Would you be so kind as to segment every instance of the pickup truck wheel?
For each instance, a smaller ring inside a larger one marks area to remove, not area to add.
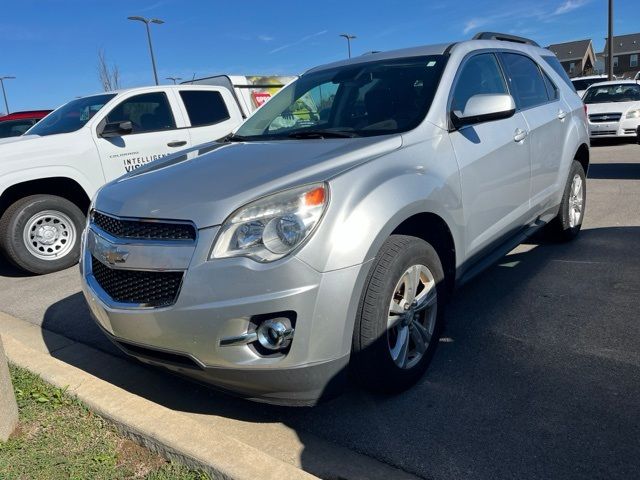
[[[574,160],[572,164],[563,195],[558,216],[548,225],[548,229],[552,236],[561,241],[568,241],[574,239],[580,231],[583,221],[586,203],[586,178],[584,170],[582,166],[579,162]]]
[[[430,362],[439,338],[446,290],[442,265],[436,252],[430,244],[416,237],[397,235],[391,235],[383,245],[369,273],[361,299],[356,320],[352,348],[351,366],[354,378],[366,388],[389,393],[400,392],[410,387],[420,379]]]
[[[79,256],[81,231],[84,227],[85,217],[79,208],[71,202],[63,198],[51,195],[33,195],[19,200],[10,206],[0,219],[0,245],[7,259],[16,266],[31,273],[40,274],[49,273],[67,268],[77,263]]]

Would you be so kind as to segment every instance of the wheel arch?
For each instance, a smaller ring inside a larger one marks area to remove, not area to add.
[[[83,187],[76,181],[68,177],[48,177],[23,181],[12,185],[5,189],[0,196],[0,215],[12,204],[20,199],[31,195],[42,194],[46,194],[53,195],[67,199],[76,205],[86,215],[90,202],[89,196]]]
[[[588,174],[588,170],[590,162],[590,153],[588,145],[583,142],[579,147],[575,154],[574,159],[578,161],[582,166],[586,175]]]
[[[422,239],[431,245],[436,251],[441,261],[445,275],[445,280],[447,288],[451,290],[455,284],[456,272],[456,249],[454,239],[450,229],[445,220],[440,216],[434,213],[428,212],[421,212],[404,219],[391,233],[412,236]]]

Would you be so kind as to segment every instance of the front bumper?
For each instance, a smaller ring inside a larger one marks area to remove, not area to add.
[[[358,295],[364,278],[363,264],[322,274],[293,256],[268,264],[261,264],[247,258],[233,258],[208,261],[209,252],[218,228],[199,230],[199,237],[184,275],[179,295],[173,305],[160,308],[126,308],[110,299],[96,284],[92,276],[90,242],[85,238],[81,265],[83,292],[97,322],[114,342],[127,353],[141,360],[213,385],[227,391],[254,399],[276,403],[312,404],[335,391],[342,381],[349,356]],[[285,353],[266,355],[253,345],[220,346],[220,339],[243,335],[254,327],[254,317],[293,311],[295,315],[295,334],[290,347]],[[148,246],[138,258],[132,258],[137,251],[133,246],[128,261],[140,268],[140,262],[150,262],[149,267],[163,255],[162,246]],[[95,235],[96,231],[89,229],[85,235]]]
[[[626,119],[624,118],[617,122],[593,123],[589,121],[589,132],[591,138],[631,138],[639,136],[640,123],[640,119]]]

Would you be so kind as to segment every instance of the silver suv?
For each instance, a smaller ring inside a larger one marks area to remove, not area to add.
[[[583,105],[554,55],[526,39],[496,34],[482,34],[470,41],[378,53],[311,69],[269,101],[227,139],[150,164],[103,187],[94,200],[83,242],[81,269],[85,295],[99,325],[114,342],[131,356],[252,399],[282,404],[312,404],[338,391],[347,373],[366,387],[391,392],[403,391],[417,381],[429,365],[442,328],[443,308],[453,289],[496,260],[541,226],[565,241],[579,234],[585,207],[585,176],[589,163],[589,139]]]

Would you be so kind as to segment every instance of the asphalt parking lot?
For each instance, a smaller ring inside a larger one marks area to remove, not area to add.
[[[460,290],[448,308],[446,332],[427,375],[411,390],[397,397],[380,397],[352,388],[341,397],[313,409],[292,409],[264,406],[230,398],[180,380],[170,380],[181,389],[179,399],[173,398],[170,406],[205,417],[216,416],[251,422],[281,424],[295,431],[303,442],[308,434],[354,450],[427,479],[510,479],[585,478],[636,479],[640,470],[640,252],[640,144],[601,143],[592,147],[592,164],[589,174],[586,218],[581,235],[574,243],[558,245],[535,240],[523,245]],[[111,353],[118,354],[91,321],[79,289],[77,268],[42,277],[28,277],[0,262],[0,310]],[[311,442],[299,463],[314,462]]]

